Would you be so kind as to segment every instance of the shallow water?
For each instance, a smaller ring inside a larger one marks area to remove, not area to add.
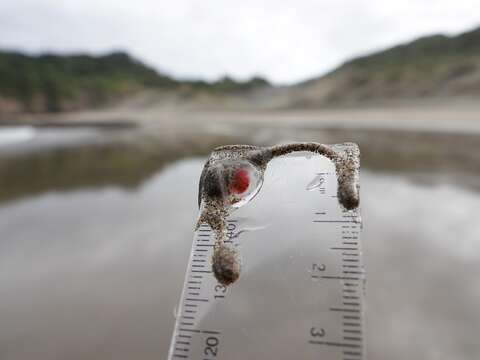
[[[64,148],[76,146],[80,144],[92,144],[99,141],[102,137],[99,128],[91,127],[80,127],[74,128],[64,127],[57,127],[53,126],[49,127],[19,126],[0,126],[0,150],[3,155],[10,153],[27,153],[33,151],[37,151],[49,148]]]
[[[203,163],[203,159],[184,159],[171,164],[135,188],[126,189],[110,186],[89,189],[42,193],[0,205],[0,311],[2,318],[0,329],[0,359],[156,359],[166,357],[174,322],[174,308],[177,303],[189,254],[197,210],[196,200],[198,179]],[[369,359],[477,359],[480,354],[480,345],[477,340],[480,329],[480,313],[477,308],[480,291],[480,279],[476,276],[480,254],[478,213],[480,209],[480,193],[450,184],[430,185],[436,182],[419,183],[391,175],[363,171],[361,175],[364,228],[363,242],[367,271],[367,350]]]

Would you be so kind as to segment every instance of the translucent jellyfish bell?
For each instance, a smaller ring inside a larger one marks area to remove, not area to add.
[[[230,164],[226,163],[227,177],[228,179],[227,186],[229,202],[233,208],[238,208],[247,203],[255,197],[259,191],[263,183],[263,173],[256,167],[249,162],[244,160],[240,160],[236,161],[231,161]]]
[[[201,190],[207,199],[217,199],[221,198],[223,203],[229,207],[238,208],[250,201],[259,191],[263,182],[263,175],[262,171],[246,160],[241,159],[237,160],[227,159],[216,161],[205,169],[203,177],[201,181]]]

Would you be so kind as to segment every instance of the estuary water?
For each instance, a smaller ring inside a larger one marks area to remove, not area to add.
[[[2,162],[4,195],[0,197],[0,295],[0,358],[6,360],[29,359],[159,359],[166,357],[174,322],[174,310],[179,297],[190,250],[196,216],[198,179],[205,157],[193,154],[174,156],[151,165],[151,158],[135,156],[136,161],[126,161],[128,152],[116,151],[114,156],[102,148],[98,153],[82,152],[62,158],[31,154],[14,162]],[[368,359],[477,359],[480,355],[480,312],[477,307],[480,296],[479,262],[480,258],[480,193],[475,185],[478,173],[462,173],[443,163],[439,167],[406,169],[400,162],[392,168],[370,160],[378,155],[370,147],[361,175],[362,218],[364,222],[363,245],[367,275],[367,327],[366,338]],[[40,162],[47,173],[25,180],[20,175],[29,173],[18,164],[31,167]],[[129,177],[112,165],[108,177],[90,167],[93,160],[102,165],[114,163],[121,169],[128,168]],[[16,170],[17,181],[8,181],[6,166]],[[129,167],[140,162],[147,168]]]

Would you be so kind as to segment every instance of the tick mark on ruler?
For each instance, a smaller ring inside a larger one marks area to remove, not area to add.
[[[359,313],[360,311],[361,310],[355,309],[338,308],[330,308],[331,311],[346,312]]]
[[[358,280],[360,279],[356,277],[340,276],[321,276],[322,278],[326,279],[330,279],[347,280]]]
[[[200,333],[200,330],[194,329],[192,329],[180,328],[179,331],[192,332],[196,333]]]
[[[353,351],[343,351],[344,354],[347,355],[360,356],[361,354],[361,352]]]
[[[358,348],[362,347],[358,344],[342,343],[335,342],[319,341],[314,340],[310,340],[309,342],[310,344],[323,345],[330,346],[343,347]]]
[[[180,348],[175,348],[176,351],[183,351],[188,352],[189,350],[190,349]]]
[[[345,220],[313,220],[314,223],[351,223],[354,221],[347,220],[349,221]]]
[[[220,334],[220,333],[219,331],[207,330],[203,330],[200,332],[208,334]]]
[[[360,337],[354,337],[348,336],[344,336],[343,338],[344,340],[357,341],[362,341],[362,338]]]

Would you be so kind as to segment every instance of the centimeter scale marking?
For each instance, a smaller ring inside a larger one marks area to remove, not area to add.
[[[305,339],[305,346],[333,348],[339,350],[333,359],[352,360],[364,360],[363,307],[362,303],[364,288],[364,272],[361,257],[360,238],[361,224],[355,221],[355,216],[344,211],[340,219],[328,219],[328,211],[317,211],[313,213],[314,218],[313,223],[322,226],[334,226],[339,235],[336,244],[328,249],[331,260],[338,265],[338,269],[328,269],[323,265],[313,264],[313,271],[311,272],[312,286],[316,286],[319,281],[341,282],[340,290],[335,298],[339,300],[326,310],[335,317],[337,325],[340,324],[340,334],[336,333],[332,335],[328,328],[311,327],[309,337]],[[228,349],[223,349],[221,357],[219,353],[221,337],[230,335],[227,333],[223,334],[221,329],[209,328],[199,328],[199,316],[212,302],[225,300],[228,296],[228,289],[216,281],[212,273],[210,260],[215,242],[213,231],[206,225],[201,225],[195,237],[174,332],[168,359],[200,359],[205,360],[228,359]],[[230,219],[227,226],[227,241],[238,247],[237,220]],[[324,183],[319,189],[319,194],[335,198],[335,195],[328,195],[327,184],[336,181],[333,173],[320,173],[326,177]],[[319,320],[320,314],[312,314],[312,318]]]

